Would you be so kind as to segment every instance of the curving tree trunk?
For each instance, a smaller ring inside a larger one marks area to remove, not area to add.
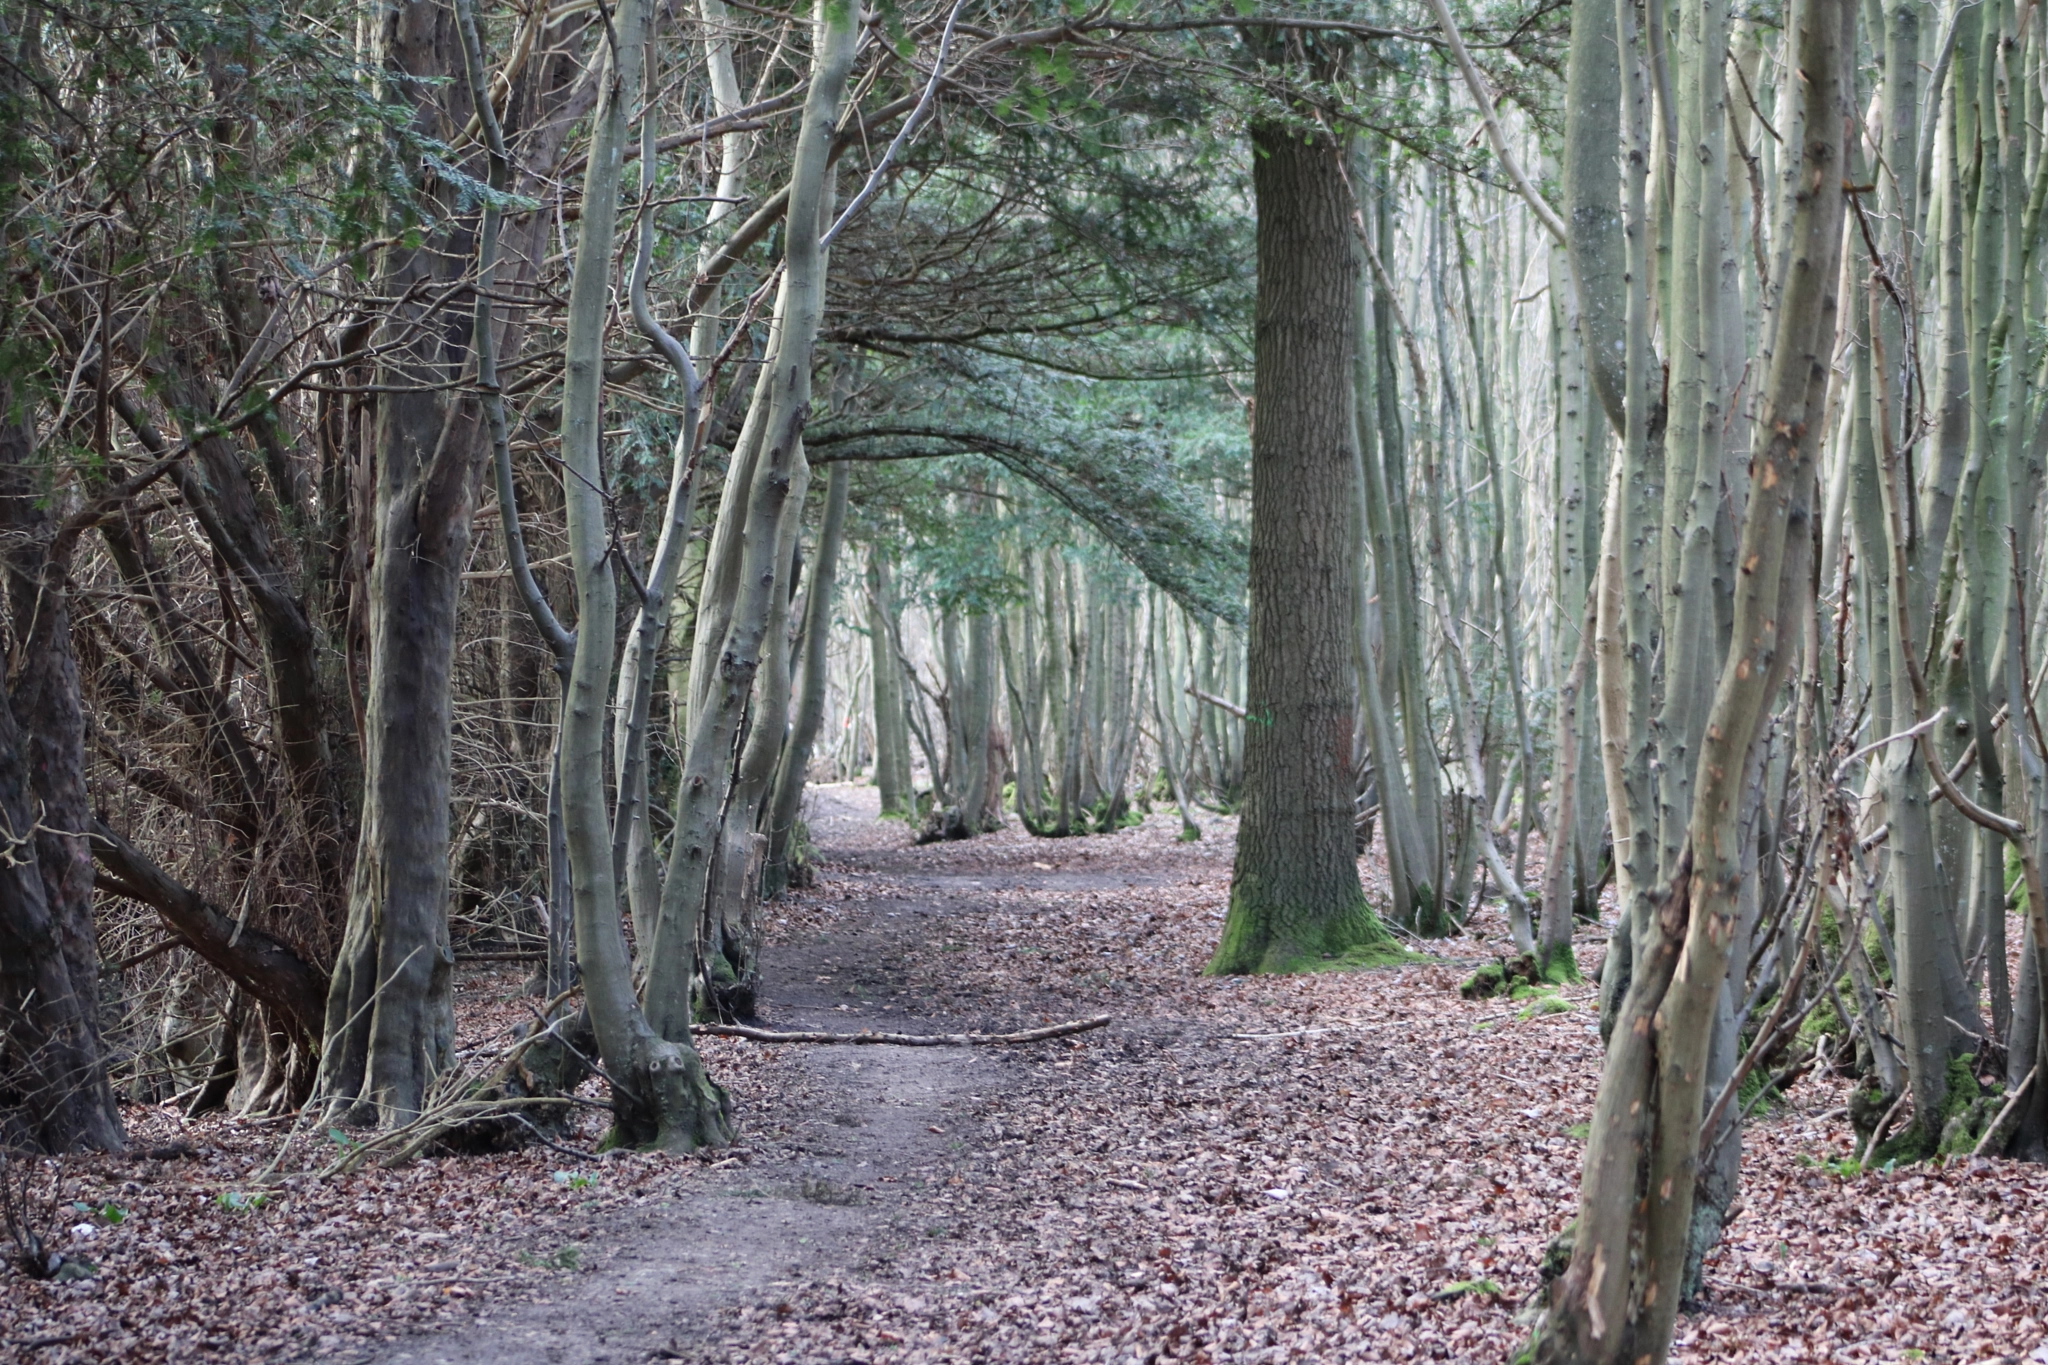
[[[616,1142],[682,1151],[729,1140],[731,1131],[727,1098],[710,1080],[687,1034],[667,1038],[651,1026],[637,999],[623,932],[620,873],[623,860],[606,800],[606,730],[616,661],[617,599],[603,488],[604,333],[629,110],[639,104],[649,13],[645,0],[626,0],[615,10],[615,39],[603,70],[584,184],[583,212],[571,280],[562,413],[563,483],[569,558],[576,585],[578,628],[560,728],[561,783],[578,957],[592,1027],[611,1087]]]
[[[675,809],[675,829],[655,934],[648,951],[647,1014],[662,1037],[686,1041],[693,1014],[699,943],[716,916],[710,903],[712,869],[735,780],[735,750],[769,648],[768,627],[776,593],[789,594],[782,528],[799,507],[797,481],[806,471],[801,438],[810,408],[813,354],[824,301],[825,252],[821,243],[833,136],[854,58],[856,17],[850,5],[824,0],[814,11],[812,72],[792,166],[785,234],[785,269],[763,372],[732,460],[707,565],[694,650],[688,741]]]
[[[1850,103],[1855,7],[1850,0],[1806,0],[1794,30],[1805,112],[1790,259],[1753,446],[1753,484],[1742,528],[1730,647],[1702,733],[1685,841],[1647,933],[1635,944],[1636,966],[1613,1031],[1593,1116],[1569,1268],[1554,1284],[1530,1354],[1536,1362],[1660,1364],[1669,1354],[1691,1240],[1709,1043],[1737,930],[1756,745],[1766,711],[1797,653],[1801,596],[1811,592],[1811,490],[1836,334],[1837,288],[1844,210],[1844,146]]]

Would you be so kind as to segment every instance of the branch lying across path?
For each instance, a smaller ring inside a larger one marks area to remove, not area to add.
[[[1005,1034],[964,1033],[927,1035],[884,1033],[784,1032],[738,1025],[707,1024],[692,1026],[692,1033],[741,1038],[764,1043],[843,1044],[882,1044],[902,1046],[963,1046],[1025,1044],[1076,1034],[1107,1026],[1112,1021],[1110,1016],[1102,1015],[1024,1031]]]

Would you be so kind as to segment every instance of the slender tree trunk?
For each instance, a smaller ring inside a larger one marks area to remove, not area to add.
[[[664,1038],[687,1040],[702,916],[708,905],[710,867],[731,791],[733,751],[762,660],[774,593],[788,593],[779,535],[803,460],[800,437],[810,408],[812,357],[824,300],[824,254],[819,242],[833,137],[854,55],[855,14],[837,0],[823,0],[815,12],[812,72],[791,173],[783,281],[769,353],[747,425],[759,455],[749,458],[745,430],[727,479],[746,479],[741,492],[729,489],[717,534],[732,546],[729,570],[721,568],[721,546],[715,538],[704,597],[730,609],[700,614],[687,752],[677,802],[670,863],[650,957],[646,1006],[655,1028]]]
[[[966,638],[959,650],[951,691],[951,745],[955,766],[951,784],[954,803],[942,814],[942,832],[946,838],[963,839],[985,832],[991,827],[991,781],[999,798],[1001,773],[991,773],[990,752],[995,712],[997,659],[994,616],[986,611],[976,611],[966,619]]]
[[[827,645],[832,625],[838,562],[842,547],[850,482],[850,466],[843,461],[830,465],[825,509],[811,573],[803,629],[802,681],[798,689],[796,715],[779,760],[768,815],[768,857],[764,894],[771,898],[790,884],[792,840],[813,747],[824,717],[828,671]]]
[[[1378,594],[1385,624],[1383,633],[1392,663],[1389,701],[1398,701],[1401,746],[1407,758],[1415,847],[1403,866],[1413,912],[1412,928],[1431,934],[1443,932],[1446,922],[1441,906],[1446,887],[1445,812],[1439,757],[1430,718],[1421,604],[1412,547],[1418,542],[1408,520],[1407,446],[1398,393],[1396,302],[1388,283],[1375,272],[1371,309],[1377,446],[1362,446]],[[1373,142],[1357,183],[1371,187],[1370,224],[1383,261],[1395,238],[1385,142]]]
[[[872,688],[875,734],[875,780],[883,816],[913,816],[912,770],[904,678],[896,651],[890,622],[896,610],[888,561],[878,546],[869,548],[867,618],[872,660]]]
[[[1375,354],[1363,341],[1373,312],[1370,288],[1362,277],[1357,290],[1359,338],[1353,366],[1353,395],[1358,456],[1355,475],[1360,521],[1372,554],[1358,556],[1356,668],[1366,712],[1366,738],[1378,788],[1392,896],[1391,912],[1395,923],[1413,930],[1421,918],[1434,915],[1432,840],[1423,833],[1396,726],[1393,702],[1383,678],[1395,675],[1373,656],[1373,602],[1378,600],[1381,648],[1391,652],[1401,649],[1403,613],[1414,611],[1416,603],[1398,601],[1399,573],[1381,466],[1375,392]],[[1433,755],[1417,756],[1416,762],[1433,762]]]
[[[1589,620],[1580,634],[1580,646],[1558,698],[1558,741],[1553,778],[1553,803],[1537,940],[1538,967],[1546,979],[1577,980],[1578,970],[1572,947],[1575,901],[1573,848],[1578,827],[1575,817],[1581,780],[1580,704],[1592,668],[1595,632]]]
[[[1795,48],[1805,111],[1798,200],[1790,227],[1793,249],[1755,441],[1753,490],[1743,523],[1731,649],[1717,685],[1697,769],[1689,834],[1674,877],[1657,903],[1653,939],[1637,945],[1638,964],[1614,1030],[1595,1107],[1570,1266],[1553,1287],[1532,1354],[1538,1362],[1662,1362],[1669,1354],[1692,1223],[1708,1043],[1737,924],[1752,753],[1767,709],[1797,653],[1798,599],[1810,590],[1810,499],[1836,331],[1836,284],[1843,233],[1843,147],[1850,108],[1855,9],[1849,0],[1807,0],[1797,16]]]
[[[614,711],[613,752],[618,781],[613,840],[638,941],[651,942],[660,899],[660,875],[649,814],[649,729],[659,648],[669,633],[669,616],[676,584],[687,549],[698,484],[700,385],[692,356],[656,318],[647,293],[655,239],[654,205],[657,159],[657,119],[652,107],[641,114],[641,201],[637,247],[629,290],[631,311],[638,331],[661,353],[672,369],[683,409],[673,450],[669,489],[656,547],[649,565],[619,671]],[[648,79],[655,76],[654,63],[649,62]]]
[[[614,829],[606,807],[606,708],[614,675],[617,605],[604,505],[602,460],[604,336],[628,111],[638,105],[648,17],[646,0],[623,0],[615,12],[616,44],[605,65],[585,176],[583,211],[571,279],[562,412],[563,486],[569,557],[576,584],[578,629],[561,724],[561,778],[578,956],[592,1028],[612,1087],[616,1140],[627,1145],[683,1150],[729,1140],[731,1128],[725,1095],[709,1080],[684,1028],[668,1039],[651,1027],[637,1000],[623,933]]]
[[[1163,606],[1155,595],[1151,620],[1148,625],[1148,657],[1153,718],[1157,732],[1160,761],[1182,820],[1181,841],[1192,842],[1202,839],[1202,831],[1194,817],[1184,777],[1185,768],[1178,753],[1178,736],[1169,719],[1167,697],[1173,693],[1173,680],[1170,676],[1170,658]]]

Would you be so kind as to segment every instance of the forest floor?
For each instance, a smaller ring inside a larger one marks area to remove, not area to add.
[[[811,1363],[1504,1360],[1525,1334],[1515,1312],[1535,1292],[1544,1247],[1570,1216],[1600,1057],[1591,986],[1567,987],[1550,1007],[1459,998],[1459,981],[1508,946],[1497,911],[1405,968],[1247,979],[1201,978],[1226,903],[1234,820],[1206,816],[1204,840],[1183,845],[1166,815],[1113,835],[1049,842],[1013,830],[967,843],[914,848],[903,825],[875,820],[872,790],[840,785],[811,797],[818,884],[773,906],[763,1022],[779,1028],[1003,1031],[1109,1012],[1109,1029],[1027,1047],[918,1049],[705,1043],[710,1068],[732,1091],[741,1145],[691,1158],[550,1151],[433,1160],[324,1180],[309,1173],[336,1149],[302,1137],[281,1181],[255,1180],[277,1154],[281,1128],[131,1109],[129,1155],[66,1160],[58,1170],[72,1249],[98,1262],[98,1278],[59,1285],[0,1279],[0,1360],[41,1362],[327,1359],[390,1365],[588,1365],[647,1361]],[[1743,1198],[1696,1310],[1682,1318],[1675,1360],[2048,1362],[2048,1168],[1979,1161],[1845,1177],[1826,1165],[1849,1154],[1843,1081],[1810,1080],[1747,1130]],[[462,971],[463,1045],[482,1046],[529,1010],[514,967]],[[563,1146],[594,1146],[601,1113]],[[1586,933],[1579,959],[1591,971],[1601,937]]]

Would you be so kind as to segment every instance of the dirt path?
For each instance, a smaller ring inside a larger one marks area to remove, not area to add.
[[[933,1193],[953,1184],[974,1108],[1014,1083],[1018,1074],[979,1049],[793,1048],[796,1113],[783,1119],[784,1159],[728,1159],[706,1189],[642,1209],[623,1226],[609,1218],[584,1241],[569,1292],[480,1314],[465,1326],[402,1342],[367,1359],[399,1365],[588,1365],[629,1360],[727,1358],[741,1340],[721,1340],[724,1325],[760,1313],[783,1318],[803,1289],[873,1276],[921,1240],[962,1235],[964,1212]],[[1087,870],[1066,871],[1039,858],[1021,868],[930,870],[941,859],[910,846],[903,827],[876,822],[871,791],[827,787],[811,801],[811,822],[829,890],[878,908],[849,917],[809,896],[794,925],[783,915],[764,961],[763,1022],[778,1028],[934,1032],[981,1027],[1015,1004],[944,971],[935,976],[907,970],[910,960],[936,942],[941,953],[969,951],[950,926],[985,918],[1005,891],[1070,897],[1153,884],[1153,875]]]
[[[774,908],[764,1014],[774,1025],[850,1029],[1007,1029],[1110,1011],[1111,1029],[1034,1048],[965,1050],[707,1045],[709,1064],[733,1086],[744,1146],[593,1215],[545,1303],[486,1304],[472,1323],[355,1358],[412,1365],[685,1361],[774,1365],[1087,1362],[1500,1361],[1525,1335],[1514,1310],[1536,1290],[1543,1247],[1570,1215],[1600,1052],[1586,985],[1546,1009],[1460,1000],[1454,988],[1471,963],[1504,946],[1496,921],[1398,970],[1232,980],[1199,976],[1225,908],[1233,821],[1213,819],[1201,844],[1181,845],[1165,816],[1112,836],[1046,842],[1014,830],[964,844],[911,848],[903,827],[875,821],[868,789],[826,787],[812,798],[820,884]],[[2016,1360],[2040,1342],[2048,1312],[2048,1173],[2023,1172],[1986,1194],[1960,1169],[1846,1183],[1813,1167],[1847,1146],[1834,1089],[1819,1083],[1752,1132],[1744,1212],[1710,1265],[1707,1310],[1684,1319],[1674,1360]],[[1912,1230],[1957,1220],[2010,1229],[1988,1254],[2006,1260],[1964,1286]],[[1580,944],[1584,967],[1597,956],[1597,930]]]
[[[825,1112],[813,1114],[809,1160],[730,1165],[702,1192],[648,1206],[623,1226],[609,1219],[593,1232],[583,1274],[568,1281],[568,1294],[485,1313],[469,1326],[402,1343],[374,1360],[458,1365],[577,1365],[653,1359],[697,1359],[721,1312],[749,1303],[772,1306],[801,1284],[861,1273],[918,1232],[916,1174],[943,1160],[946,1130],[961,1088],[975,1069],[970,1059],[949,1063],[921,1050],[877,1049],[856,1059],[845,1050],[823,1050],[806,1066],[816,1074],[810,1102],[826,1099]],[[831,1024],[822,1012],[789,1012],[790,1023]]]

